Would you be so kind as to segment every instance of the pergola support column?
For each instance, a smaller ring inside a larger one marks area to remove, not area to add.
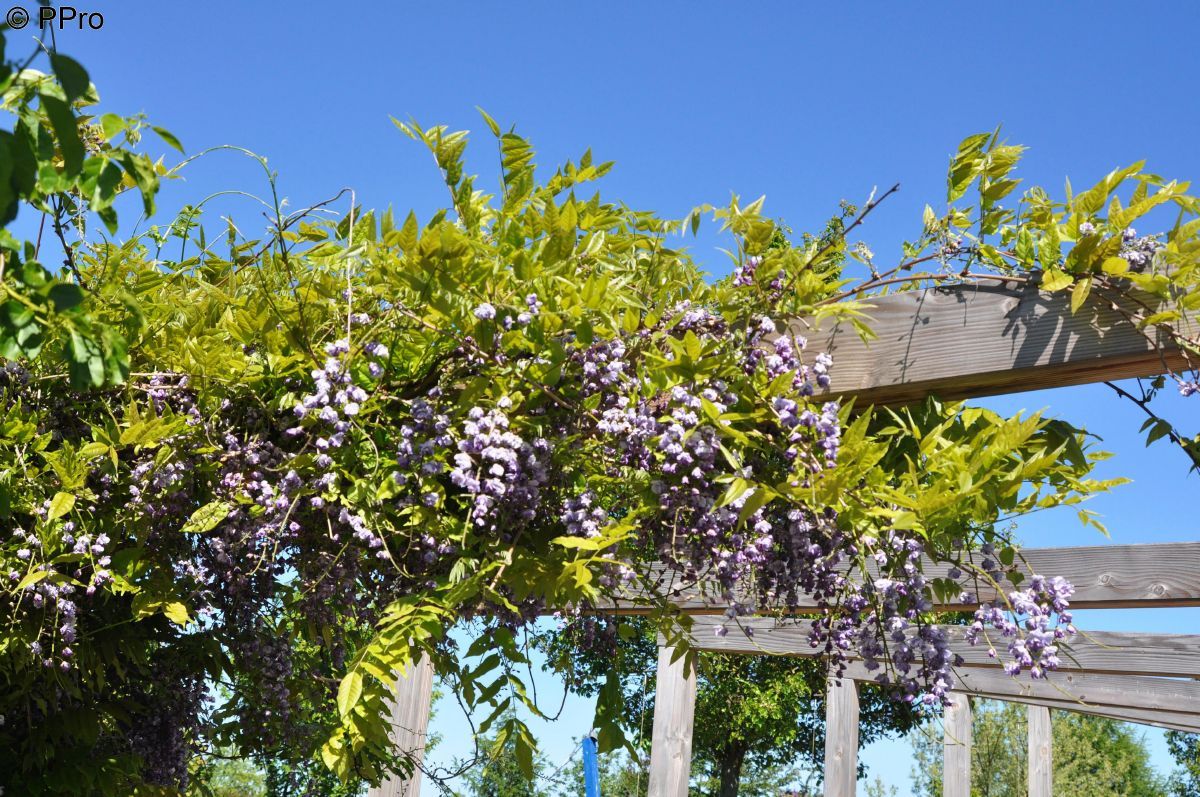
[[[647,797],[687,797],[688,793],[696,690],[696,674],[694,668],[688,668],[685,656],[673,661],[674,648],[660,647],[657,667],[656,688],[651,757]]]
[[[972,714],[969,696],[962,694],[953,694],[952,703],[945,708],[943,720],[944,738],[943,797],[970,797],[973,732]]]
[[[399,677],[395,688],[391,718],[392,730],[391,737],[398,751],[409,753],[414,763],[414,769],[409,778],[390,777],[379,786],[369,789],[368,797],[419,797],[422,775],[420,768],[427,741],[427,731],[431,710],[434,670],[431,660],[423,654],[409,669],[406,676]]]
[[[856,683],[848,678],[840,679],[831,676],[827,681],[824,786],[824,797],[854,797],[856,792],[859,733],[859,702]]]
[[[1028,713],[1028,797],[1052,797],[1053,784],[1052,767],[1052,730],[1050,712],[1046,707],[1029,705]]]

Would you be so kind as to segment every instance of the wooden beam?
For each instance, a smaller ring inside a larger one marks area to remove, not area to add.
[[[998,700],[1033,706],[1039,706],[1058,711],[1066,711],[1102,717],[1118,721],[1142,724],[1191,733],[1200,733],[1200,719],[1194,715],[1155,710],[1148,710],[1132,708],[1101,707],[1069,701],[1048,700],[1028,697],[1020,694],[980,692],[972,691],[971,695],[979,699]]]
[[[1072,705],[1106,711],[1119,711],[1129,709],[1178,715],[1177,724],[1200,723],[1200,681],[1126,675],[1095,675],[1076,672],[1051,671],[1044,680],[1034,680],[1026,676],[1014,678],[997,669],[973,668],[958,668],[954,673],[954,690],[979,697],[1002,699],[1028,699],[1069,709]],[[874,682],[880,671],[869,671],[861,662],[853,661],[847,664],[845,674],[861,682]]]
[[[1076,591],[1070,602],[1073,609],[1100,608],[1134,608],[1200,606],[1200,542],[1137,544],[1022,549],[1018,568],[1027,575],[1062,576],[1075,585]],[[667,595],[678,608],[690,614],[720,614],[729,606],[714,581],[690,579],[664,566],[649,567],[643,584],[631,588],[628,598],[601,606],[606,611],[631,614],[645,612],[652,601],[649,595]],[[975,593],[981,601],[997,597],[991,585],[962,580],[964,589]],[[926,559],[921,565],[928,578],[947,577],[951,565]],[[800,596],[796,611],[817,610],[817,604],[806,596]],[[741,604],[755,606],[758,597],[744,591],[733,596]],[[975,608],[970,604],[950,603],[937,605],[938,610],[960,611]]]
[[[943,797],[971,797],[971,769],[973,734],[973,726],[970,699],[967,694],[952,694],[950,705],[945,709],[943,717],[944,742]]]
[[[981,699],[1000,700],[1106,717],[1120,721],[1141,723],[1190,732],[1200,732],[1200,714],[1196,713],[1195,693],[1200,682],[1133,676],[1097,676],[1052,672],[1046,680],[1034,681],[1026,677],[1012,678],[998,670],[975,668],[960,668],[954,672],[954,693]],[[861,662],[849,662],[844,675],[863,683],[873,682],[879,673],[868,671]],[[1103,693],[1107,702],[1098,702],[1089,696]],[[1180,701],[1172,705],[1167,699],[1173,693]]]
[[[971,694],[987,694],[1027,698],[1106,709],[1133,709],[1172,713],[1191,718],[1183,721],[1200,723],[1200,681],[1190,679],[1184,680],[1128,675],[1095,675],[1076,672],[1050,672],[1044,680],[1033,680],[1027,677],[1013,678],[998,670],[979,668],[961,668],[955,672],[955,688]],[[860,672],[873,679],[860,663],[854,668],[855,678]]]
[[[420,767],[427,742],[427,729],[430,716],[434,673],[433,664],[427,656],[422,655],[412,666],[406,674],[398,678],[391,707],[391,737],[398,752],[409,754],[414,768],[409,778],[390,777],[379,786],[369,789],[368,797],[419,797],[422,777]]]
[[[825,395],[855,398],[860,405],[893,405],[920,401],[930,394],[949,400],[1066,386],[1164,373],[1168,366],[1181,367],[1185,361],[1162,334],[1153,329],[1141,333],[1119,312],[1094,299],[1073,315],[1069,308],[1069,292],[1043,293],[1032,287],[968,285],[898,293],[868,300],[872,307],[866,311],[876,338],[865,344],[850,324],[827,322],[821,327],[801,318],[790,323],[790,332],[809,339],[808,351],[830,353],[833,358],[832,382]],[[1137,305],[1122,298],[1125,313],[1135,312]],[[1195,336],[1191,327],[1179,331]]]
[[[651,756],[647,797],[687,797],[689,784],[691,749],[696,691],[696,676],[694,668],[688,667],[684,656],[672,661],[675,649],[660,646],[658,659]]]
[[[1061,670],[1100,674],[1200,677],[1200,635],[1150,634],[1115,632],[1090,632],[1075,637],[1069,649],[1060,650]],[[693,646],[702,650],[752,654],[761,653],[803,656],[822,655],[808,642],[811,620],[777,620],[773,618],[743,618],[735,624],[714,617],[695,617],[689,635]],[[988,656],[988,646],[986,640],[975,646],[965,644],[963,626],[940,626],[949,637],[951,650],[963,657],[966,667],[998,668],[1001,662]],[[725,626],[729,630],[725,636],[716,636],[717,626]]]
[[[841,679],[831,677],[827,680],[826,711],[824,785],[824,797],[855,797],[857,777],[857,759],[859,736],[859,702],[856,684],[851,678]]]
[[[1049,709],[1044,706],[1027,706],[1028,716],[1028,797],[1053,797],[1052,748],[1052,728]]]

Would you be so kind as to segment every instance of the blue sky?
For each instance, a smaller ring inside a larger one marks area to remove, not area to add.
[[[700,2],[516,3],[95,2],[88,7],[105,15],[102,30],[64,31],[57,43],[89,68],[108,111],[144,112],[180,137],[190,153],[227,142],[267,155],[294,209],[352,187],[364,205],[431,214],[446,198],[428,153],[394,129],[389,115],[477,131],[472,169],[494,175],[495,152],[474,109],[477,104],[533,139],[545,168],[592,147],[598,159],[618,162],[603,191],[633,206],[681,216],[698,203],[767,195],[767,210],[799,230],[817,228],[843,198],[861,202],[873,188],[902,183],[902,191],[873,214],[863,234],[883,263],[898,253],[900,241],[918,231],[923,204],[943,202],[946,159],[962,136],[1003,123],[1008,140],[1030,146],[1020,175],[1059,193],[1067,175],[1081,187],[1115,167],[1144,157],[1155,172],[1184,179],[1200,175],[1200,106],[1193,100],[1200,15],[1187,3],[732,3]],[[1193,478],[1183,457],[1162,444],[1143,448],[1137,409],[1095,386],[998,398],[987,403],[1006,410],[1044,408],[1098,434],[1116,455],[1103,472],[1131,476],[1136,482],[1094,502],[1118,543],[1200,539]],[[262,175],[246,160],[222,153],[197,162],[159,198],[168,210],[226,187],[265,193]],[[1080,613],[1080,624],[1092,628],[1187,632],[1200,630],[1197,610]],[[1021,524],[1028,544],[1100,544],[1105,541],[1067,516],[1044,515]],[[536,728],[551,761],[561,762],[590,721],[587,703],[572,700],[558,725]],[[910,756],[903,743],[887,743],[864,751],[870,770],[907,793]],[[465,751],[465,724],[446,707],[437,716],[445,753]],[[727,271],[716,235],[708,230],[689,245],[716,275]],[[1196,405],[1173,398],[1163,403],[1178,419],[1195,420]],[[253,206],[231,205],[245,231],[262,225]],[[1158,733],[1148,733],[1159,766],[1170,763]]]

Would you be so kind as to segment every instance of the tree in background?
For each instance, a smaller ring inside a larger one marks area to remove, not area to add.
[[[806,768],[819,774],[824,754],[826,665],[819,659],[702,653],[697,657],[698,681],[692,748],[695,793],[720,797],[758,797],[805,788]],[[643,760],[648,761],[651,740],[657,643],[644,620],[636,619],[582,618],[539,638],[551,664],[565,674],[570,687],[588,696],[606,689],[620,689],[624,714],[617,720]],[[918,717],[912,707],[888,699],[872,687],[860,688],[860,737],[865,744],[890,734],[902,734],[914,727]],[[607,678],[615,664],[618,679]]]
[[[1173,731],[1166,733],[1167,746],[1179,767],[1172,775],[1168,782],[1171,797],[1200,797],[1200,735]]]
[[[1165,797],[1167,786],[1151,767],[1145,742],[1127,723],[1071,712],[1053,712],[1052,716],[1054,789],[1056,797]],[[975,702],[974,707],[974,742],[972,750],[972,797],[1024,797],[1027,793],[1027,712],[1025,706],[1012,703]],[[931,725],[914,734],[915,764],[912,773],[914,790],[918,797],[938,797],[942,792],[943,766],[943,737],[940,726]]]
[[[796,765],[820,771],[824,757],[826,663],[819,659],[713,654],[699,656],[698,690],[693,748],[700,773],[712,786],[704,792],[719,797],[752,797],[756,794],[779,794],[771,776],[755,791],[747,790],[749,775],[761,780],[764,775],[792,773]],[[903,733],[913,727],[916,715],[908,706],[885,699],[873,688],[865,685],[860,690],[860,737],[864,745],[886,735]],[[777,785],[784,786],[797,781],[793,778]]]
[[[520,762],[519,756],[524,754],[523,750],[501,733],[480,739],[480,748],[488,751],[486,760],[478,765],[468,769],[464,776],[468,789],[466,793],[470,797],[549,797],[542,785],[546,767],[546,759],[540,754],[535,754],[531,761]],[[532,772],[532,779],[528,777],[527,772]]]
[[[645,793],[648,781],[648,759],[644,756],[632,757],[625,749],[599,754],[598,765],[600,784],[600,792],[603,797],[632,797]],[[582,758],[577,752],[569,764],[555,780],[556,794],[562,797],[578,797],[584,784],[584,774]]]

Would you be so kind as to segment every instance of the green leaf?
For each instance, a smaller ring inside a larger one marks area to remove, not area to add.
[[[165,603],[162,607],[162,614],[170,620],[180,626],[185,627],[190,621],[190,616],[186,606],[183,602],[174,601]]]
[[[1056,268],[1047,268],[1042,276],[1041,289],[1052,292],[1064,289],[1072,285],[1073,281],[1071,276]]]
[[[1153,426],[1147,435],[1146,444],[1147,447],[1159,439],[1167,436],[1172,433],[1173,427],[1167,421],[1159,419],[1153,422]]]
[[[741,477],[736,477],[730,483],[713,508],[719,508],[730,504],[736,501],[753,488],[753,484]]]
[[[620,540],[605,536],[586,537],[566,536],[561,536],[553,539],[552,543],[565,548],[584,550],[599,550],[611,546]]]
[[[84,298],[83,292],[78,285],[71,283],[57,283],[50,289],[48,294],[56,312],[63,312],[78,306],[83,302]]]
[[[181,153],[185,152],[183,146],[177,137],[169,131],[161,127],[152,125],[151,128],[162,140],[174,149]]]
[[[340,716],[344,718],[349,715],[360,698],[363,692],[363,674],[355,668],[346,674],[339,686],[337,697],[337,705]]]
[[[90,87],[90,81],[87,71],[77,62],[71,58],[54,52],[50,57],[52,67],[62,86],[69,102],[86,95]]]
[[[110,141],[128,129],[128,122],[122,117],[113,113],[106,113],[101,116],[100,121],[105,137]]]
[[[15,593],[19,593],[27,587],[37,583],[53,575],[55,571],[51,569],[45,570],[35,570],[28,573],[11,589]]]
[[[48,512],[47,519],[52,521],[62,517],[71,511],[74,506],[76,501],[76,497],[69,493],[61,492],[57,492],[52,499]]]
[[[221,521],[225,519],[231,510],[229,505],[221,501],[214,501],[194,511],[180,531],[186,534],[205,533],[216,527]]]
[[[475,107],[484,120],[493,134],[498,137],[501,135],[501,130],[499,126],[491,116],[480,106]]]
[[[1076,312],[1083,304],[1086,300],[1090,292],[1092,285],[1092,279],[1090,276],[1081,279],[1075,284],[1072,290],[1070,302],[1070,308],[1072,313]]]
[[[77,119],[67,103],[53,96],[43,93],[41,97],[42,106],[50,120],[63,158],[66,174],[73,177],[79,173],[82,167],[85,151],[84,146],[80,138]]]
[[[1116,276],[1126,273],[1130,268],[1130,264],[1124,258],[1113,256],[1104,260],[1101,267],[1102,272],[1109,275]]]

